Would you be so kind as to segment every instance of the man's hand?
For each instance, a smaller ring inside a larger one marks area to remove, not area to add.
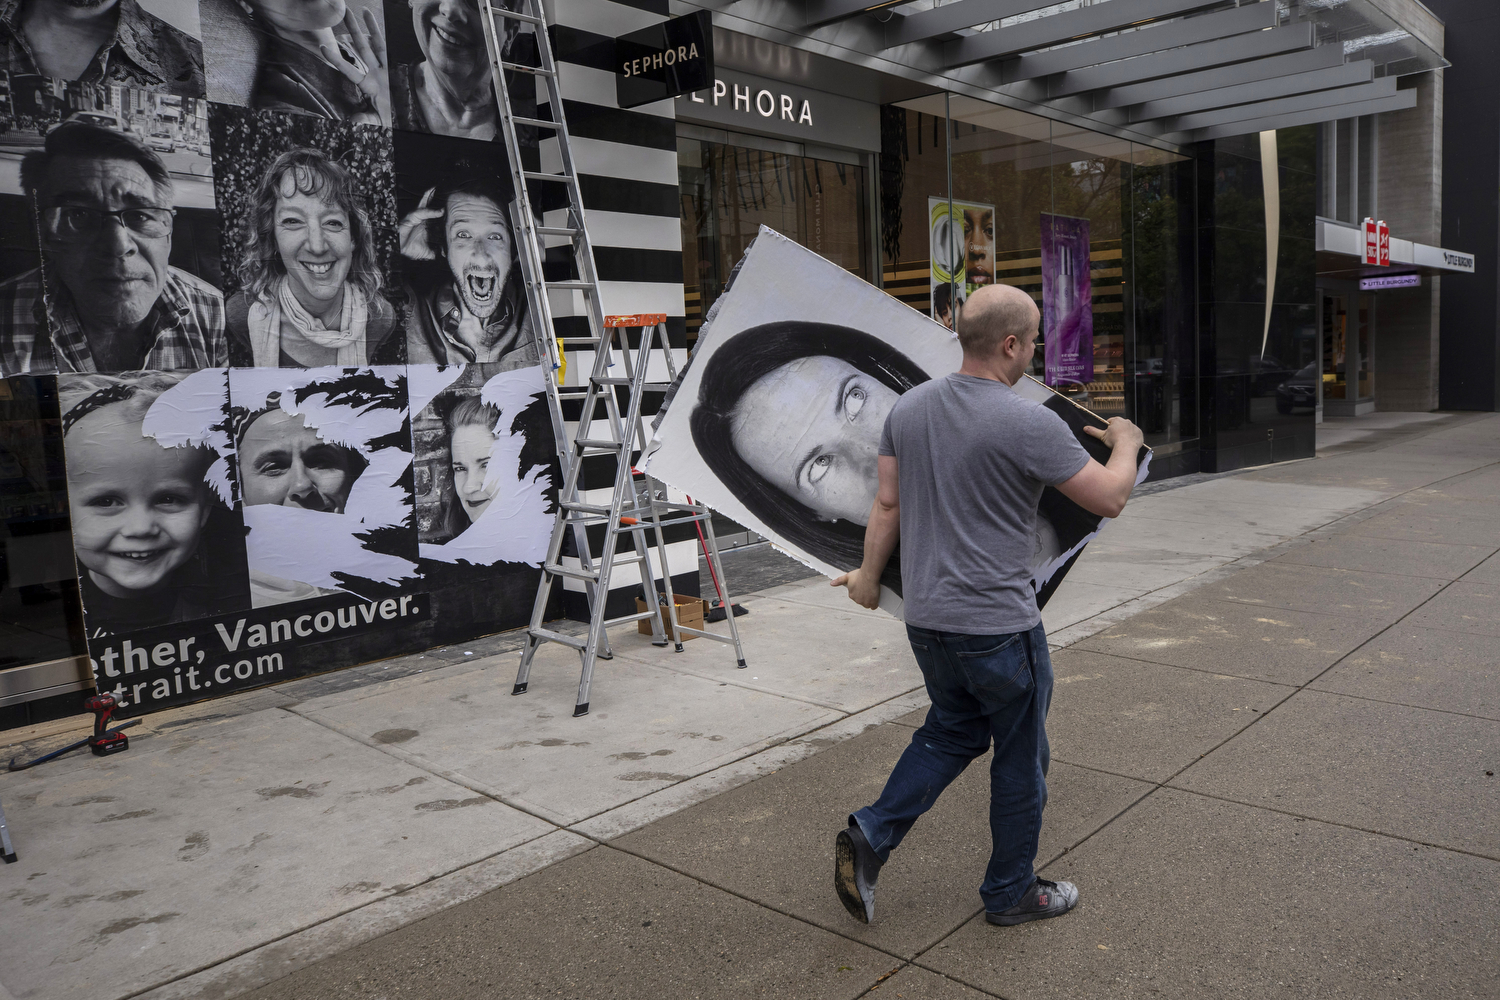
[[[1091,436],[1102,441],[1104,445],[1113,449],[1123,446],[1128,447],[1133,455],[1144,443],[1143,432],[1132,422],[1125,417],[1109,417],[1107,428],[1103,429],[1090,425],[1084,427],[1085,432]]]
[[[429,188],[421,198],[416,208],[405,216],[399,224],[398,233],[400,251],[403,256],[413,259],[422,260],[435,259],[436,255],[428,245],[427,236],[427,224],[430,220],[442,218],[445,214],[445,209],[429,207],[435,192],[435,188]]]
[[[847,587],[849,597],[856,603],[868,609],[877,609],[880,596],[880,586],[878,574],[868,574],[861,568],[845,574],[831,581],[833,587]]]

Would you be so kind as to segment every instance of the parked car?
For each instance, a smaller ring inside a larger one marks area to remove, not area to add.
[[[81,122],[125,132],[131,131],[128,122],[119,115],[109,111],[96,110],[92,111],[78,111],[71,114],[58,125],[70,122]],[[54,125],[53,129],[59,126]]]
[[[1276,401],[1277,411],[1282,414],[1290,414],[1296,407],[1314,408],[1316,404],[1316,384],[1320,375],[1318,362],[1314,361],[1295,373],[1276,387]]]
[[[175,152],[176,146],[170,133],[163,131],[152,132],[147,141],[148,147],[155,151],[170,153]]]

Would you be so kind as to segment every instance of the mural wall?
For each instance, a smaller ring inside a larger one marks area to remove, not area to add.
[[[87,16],[30,0],[8,6],[0,31],[0,181],[0,375],[55,382],[87,647],[99,688],[117,694],[126,715],[525,624],[550,530],[558,478],[543,378],[516,258],[513,199],[477,3],[448,0],[116,0]],[[506,33],[506,61],[536,64],[530,29]],[[534,91],[524,91],[518,111],[535,114]]]

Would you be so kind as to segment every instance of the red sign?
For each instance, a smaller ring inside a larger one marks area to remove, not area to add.
[[[1390,232],[1387,223],[1367,217],[1363,220],[1362,227],[1364,239],[1364,263],[1373,266],[1390,266]]]

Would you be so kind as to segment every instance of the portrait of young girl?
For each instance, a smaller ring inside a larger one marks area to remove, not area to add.
[[[70,508],[86,628],[90,638],[227,613],[248,607],[248,589],[237,514],[224,500],[228,490],[227,466],[215,467],[221,457],[210,445],[213,425],[227,403],[223,370],[196,373],[132,372],[116,375],[61,375],[59,383]]]

